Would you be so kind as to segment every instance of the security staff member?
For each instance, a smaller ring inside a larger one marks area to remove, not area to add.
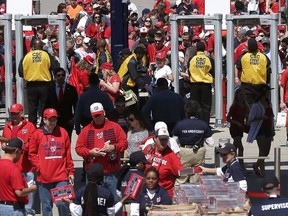
[[[118,74],[120,77],[122,81],[122,86],[125,91],[132,89],[134,93],[138,96],[138,89],[143,87],[147,89],[148,87],[141,78],[138,73],[138,66],[140,63],[142,59],[145,54],[145,50],[141,47],[137,47],[134,52],[134,53],[129,56],[124,60],[119,69]]]
[[[238,76],[235,76],[235,83],[238,83],[241,79],[241,87],[248,88],[253,91],[258,92],[259,85],[266,84],[270,82],[270,72],[271,74],[270,65],[270,61],[268,57],[264,54],[259,51],[257,41],[253,38],[248,39],[248,52],[239,57],[238,62],[237,60],[236,66],[238,70]],[[254,102],[254,98],[255,98],[257,94],[246,93],[246,99],[249,106]]]
[[[27,83],[26,88],[28,100],[28,120],[35,125],[37,124],[37,111],[42,114],[46,100],[48,95],[48,91],[53,78],[51,71],[53,71],[60,66],[58,62],[52,59],[51,56],[47,52],[43,51],[43,44],[40,39],[36,39],[33,44],[33,50],[26,54],[24,58],[20,62],[18,72],[19,72],[19,76],[24,78]]]
[[[196,45],[197,53],[190,61],[188,65],[189,74],[190,78],[191,85],[190,92],[190,99],[197,101],[200,105],[202,112],[201,119],[209,124],[210,118],[210,113],[212,105],[212,94],[211,90],[213,81],[213,70],[211,62],[209,58],[204,54],[205,48],[205,44],[202,42],[198,42]]]
[[[3,158],[0,158],[0,186],[1,184],[0,191],[0,216],[9,216],[13,215],[22,216],[26,215],[24,207],[28,202],[28,194],[37,190],[37,186],[33,184],[28,188],[26,181],[19,168],[16,164],[19,160],[23,152],[23,146],[24,144],[22,140],[18,138],[14,138],[9,141],[4,147],[5,154]]]
[[[279,182],[276,176],[274,175],[267,175],[263,180],[262,184],[262,188],[264,192],[268,195],[268,198],[261,203],[253,206],[251,208],[248,215],[251,216],[278,216],[287,215],[288,209],[288,198],[280,197],[279,194]]]
[[[180,145],[180,156],[181,162],[185,168],[203,164],[205,161],[205,156],[206,150],[204,146],[204,140],[208,146],[213,146],[214,142],[212,136],[212,132],[208,124],[202,120],[198,119],[200,111],[200,104],[196,101],[188,101],[184,106],[185,111],[186,119],[179,121],[174,128],[171,135],[178,137]],[[189,178],[190,177],[180,177],[177,181],[180,183],[190,182],[194,182],[198,180],[199,175],[195,175]]]

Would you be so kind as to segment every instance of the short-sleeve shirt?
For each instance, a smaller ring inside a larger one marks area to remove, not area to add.
[[[288,103],[288,84],[287,86],[288,82],[287,84],[288,78],[288,69],[284,69],[286,70],[282,73],[281,80],[281,85],[284,89],[284,102],[287,103]]]
[[[234,159],[230,165],[225,165],[225,166],[221,168],[221,175],[217,171],[217,175],[223,177],[223,181],[226,182],[238,182],[244,180],[245,180],[245,175],[244,177],[243,169],[240,164],[238,160],[236,159]]]
[[[160,78],[164,78],[168,79],[168,75],[172,74],[172,70],[171,69],[168,65],[165,65],[161,68],[156,68],[154,76],[156,80]]]
[[[0,171],[1,169],[0,176],[0,186],[1,184],[0,191],[0,200],[5,201],[14,202],[18,202],[26,204],[28,203],[28,196],[20,197],[19,197],[15,194],[15,190],[21,190],[27,187],[27,183],[18,166],[10,160],[6,159],[0,159]]]
[[[193,145],[197,143],[203,143],[205,139],[210,137],[212,136],[212,132],[207,123],[202,120],[192,117],[180,121],[178,122],[177,123],[172,131],[173,136],[177,136],[181,145]]]

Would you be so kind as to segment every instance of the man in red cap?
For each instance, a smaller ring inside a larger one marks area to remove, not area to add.
[[[104,168],[104,182],[107,183],[113,194],[115,203],[119,200],[116,194],[116,189],[117,181],[116,174],[119,170],[121,166],[120,156],[122,152],[126,150],[128,145],[125,132],[123,130],[120,125],[105,118],[105,112],[102,103],[93,103],[90,107],[90,112],[93,120],[90,124],[83,128],[82,132],[79,134],[76,145],[76,151],[79,156],[83,157],[85,164],[85,170],[87,171],[90,165],[94,163],[100,163]]]
[[[57,126],[57,121],[58,115],[56,110],[52,108],[49,108],[44,110],[43,117],[44,125],[36,130],[31,139],[29,149],[29,158],[37,172],[37,180],[39,187],[39,194],[42,205],[42,216],[48,216],[52,215],[52,198],[50,193],[50,189],[60,187],[68,184],[68,180],[72,185],[74,181],[74,166],[71,155],[71,146],[68,134],[64,128]],[[58,208],[60,216],[65,216],[69,215],[69,206],[63,202],[59,202],[55,204]]]
[[[24,117],[23,106],[20,104],[12,104],[10,107],[10,115],[11,121],[10,121],[4,126],[3,133],[2,135],[8,139],[19,138],[23,141],[24,145],[22,151],[23,153],[17,163],[17,165],[22,173],[23,173],[25,177],[27,182],[33,182],[34,180],[34,172],[33,174],[34,169],[29,159],[28,160],[29,151],[28,153],[29,147],[29,140],[31,139],[32,135],[36,130],[36,127]],[[25,207],[27,213],[35,214],[35,211],[32,209],[34,200],[34,194],[30,193],[32,194],[29,194],[29,202]]]

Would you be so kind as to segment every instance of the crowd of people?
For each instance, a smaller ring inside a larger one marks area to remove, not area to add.
[[[38,188],[43,216],[51,216],[53,204],[50,189],[70,184],[74,185],[75,179],[74,175],[75,171],[71,151],[72,136],[77,136],[75,147],[76,153],[83,158],[83,171],[82,180],[88,184],[79,189],[74,200],[64,199],[56,204],[58,208],[60,216],[75,215],[120,215],[126,203],[130,204],[132,215],[146,215],[151,205],[159,204],[172,205],[174,185],[200,181],[198,176],[209,173],[221,176],[224,182],[238,182],[242,191],[247,191],[244,160],[237,160],[237,155],[243,156],[244,150],[242,142],[243,134],[248,133],[247,142],[251,143],[256,140],[259,148],[259,156],[268,156],[274,135],[274,116],[270,101],[270,77],[273,72],[270,68],[270,54],[269,26],[254,26],[236,27],[234,39],[235,57],[235,96],[234,101],[227,115],[227,120],[230,124],[230,133],[234,143],[226,143],[219,151],[225,165],[224,167],[210,168],[205,167],[206,147],[210,148],[214,145],[213,134],[210,124],[214,76],[214,32],[205,30],[204,26],[179,26],[179,72],[180,94],[173,92],[174,79],[171,67],[171,47],[169,17],[172,14],[188,15],[205,14],[204,0],[184,0],[173,2],[166,0],[156,0],[152,9],[146,8],[140,12],[135,4],[128,0],[128,46],[119,52],[119,60],[113,62],[111,55],[111,13],[109,0],[69,0],[58,5],[56,13],[66,13],[66,34],[67,68],[60,68],[59,57],[58,28],[54,26],[40,26],[36,27],[27,53],[20,62],[17,72],[25,81],[28,103],[28,119],[25,118],[23,104],[12,104],[9,108],[11,121],[6,124],[0,139],[5,156],[0,159],[0,185],[0,216],[34,214],[33,205],[35,192]],[[237,15],[278,13],[284,1],[268,0],[231,0],[231,13]],[[288,105],[287,76],[287,48],[286,25],[278,25],[279,59],[280,106],[284,111]],[[145,184],[137,199],[132,199],[124,191],[133,172],[145,178]],[[265,161],[260,159],[252,166],[256,175],[266,180]],[[278,182],[274,179],[268,179],[262,188],[271,192],[271,197],[276,199]],[[201,172],[192,176],[181,176],[178,171],[200,165]],[[0,52],[3,51],[3,32],[0,28]],[[140,92],[149,92],[144,102],[139,99]],[[225,45],[226,32],[223,30],[223,56],[225,56]],[[128,163],[121,164],[121,157],[127,158]],[[251,215],[256,215],[257,207],[251,209]]]

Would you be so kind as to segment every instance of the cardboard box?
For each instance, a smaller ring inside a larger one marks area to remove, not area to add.
[[[128,182],[127,186],[124,192],[124,195],[126,195],[130,194],[130,198],[136,200],[139,195],[141,192],[142,188],[144,184],[144,178],[141,176],[137,174],[133,173],[130,178]]]
[[[75,198],[75,194],[73,186],[69,184],[69,185],[59,187],[51,189],[50,191],[53,203],[60,202],[61,202],[63,198],[67,199],[71,199]]]

